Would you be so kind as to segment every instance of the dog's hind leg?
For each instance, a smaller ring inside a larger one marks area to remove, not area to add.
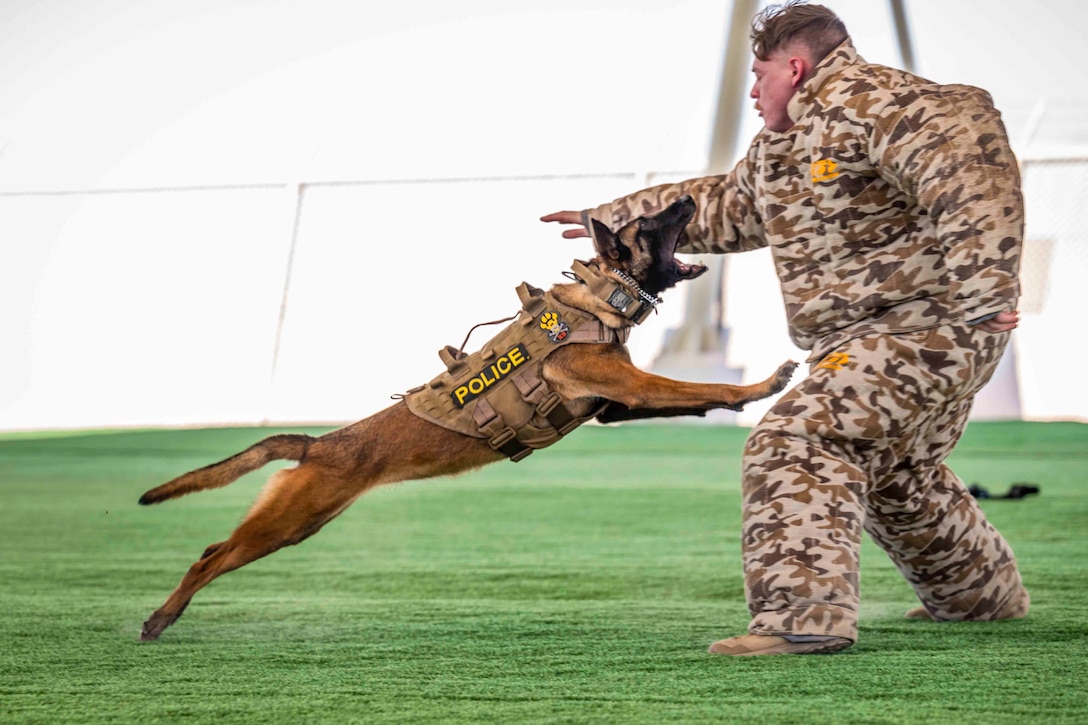
[[[208,547],[163,605],[144,624],[140,638],[153,641],[182,614],[192,597],[202,588],[221,575],[311,536],[345,509],[365,491],[379,484],[453,474],[499,460],[503,455],[491,449],[486,440],[467,437],[417,418],[401,401],[374,416],[321,437],[308,446],[307,460],[296,467],[275,473],[250,512],[227,540]]]
[[[349,506],[366,488],[352,484],[349,478],[334,471],[304,464],[297,468],[283,470],[274,475],[252,510],[226,541],[211,545],[198,561],[194,563],[166,601],[143,625],[141,639],[147,641],[154,640],[180,617],[194,595],[217,577],[270,554],[285,546],[296,544],[315,533]]]

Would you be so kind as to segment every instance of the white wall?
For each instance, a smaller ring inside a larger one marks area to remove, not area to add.
[[[579,0],[517,4],[494,2],[369,4],[337,0],[148,2],[11,0],[0,12],[0,429],[349,420],[388,404],[390,396],[439,372],[438,347],[460,343],[471,324],[512,314],[518,281],[549,285],[588,245],[567,241],[536,219],[548,211],[592,205],[642,186],[645,172],[700,169],[706,153],[728,3]],[[986,28],[1016,19],[1020,3],[987,3],[984,17],[931,0],[915,0],[911,6],[923,72],[938,80],[973,82],[993,89],[1017,139],[1037,99],[1076,96],[1033,67],[1043,55],[1023,52],[1024,73],[994,60],[1007,46],[986,41]],[[797,352],[789,343],[769,259],[758,253],[731,259],[728,308],[734,331],[730,360],[754,381]],[[1088,402],[1063,383],[1052,332],[1028,321],[1021,332],[1043,373],[1024,382],[1025,412],[1038,417],[1088,417]],[[836,1],[865,57],[897,63],[885,3]],[[678,289],[631,343],[636,362],[649,363],[667,326],[677,324],[684,306]],[[1049,63],[1084,9],[1070,0],[1048,0],[1031,12],[1063,18],[1046,36]],[[1088,265],[1074,254],[1057,273],[1078,278]],[[292,244],[294,256],[282,330],[278,326]],[[1019,41],[1033,44],[1041,33],[1024,26]],[[753,405],[740,422],[753,423],[763,408]],[[421,182],[453,178],[478,179],[462,183]],[[964,44],[976,35],[982,42],[969,53]]]

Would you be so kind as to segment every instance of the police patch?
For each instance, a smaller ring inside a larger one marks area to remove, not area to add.
[[[547,332],[549,340],[554,343],[558,343],[564,341],[570,333],[570,329],[568,325],[562,321],[557,312],[552,311],[548,311],[541,316],[540,323],[540,327]]]
[[[518,343],[498,358],[486,368],[473,376],[463,384],[457,386],[450,394],[454,405],[458,408],[462,408],[469,402],[475,399],[499,382],[510,375],[513,371],[530,359],[528,352],[523,344]]]

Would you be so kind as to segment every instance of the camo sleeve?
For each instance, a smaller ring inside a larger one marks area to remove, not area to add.
[[[871,161],[885,180],[912,198],[932,216],[950,277],[949,286],[952,299],[961,307],[967,321],[1014,307],[1019,294],[1018,272],[1024,229],[1024,211],[1019,169],[1002,122],[986,91],[968,86],[934,86],[931,92],[908,93],[893,98],[877,116],[869,148]]]
[[[697,215],[687,227],[677,249],[683,253],[721,253],[745,251],[767,246],[760,215],[754,202],[752,176],[754,149],[727,174],[702,177],[653,187],[619,198],[609,203],[582,212],[583,222],[588,229],[593,230],[589,219],[596,219],[615,230],[632,218],[658,212],[683,195],[690,195],[697,204]]]

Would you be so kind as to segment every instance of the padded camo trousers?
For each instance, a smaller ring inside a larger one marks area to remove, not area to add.
[[[1011,548],[989,522],[961,480],[944,463],[964,430],[974,395],[992,377],[1010,333],[992,334],[963,325],[949,325],[911,333],[868,336],[849,341],[814,365],[808,377],[782,397],[751,433],[745,448],[743,475],[743,563],[752,634],[834,635],[856,640],[859,599],[859,551],[863,529],[887,552],[935,620],[985,620],[1024,616],[1029,602]]]

